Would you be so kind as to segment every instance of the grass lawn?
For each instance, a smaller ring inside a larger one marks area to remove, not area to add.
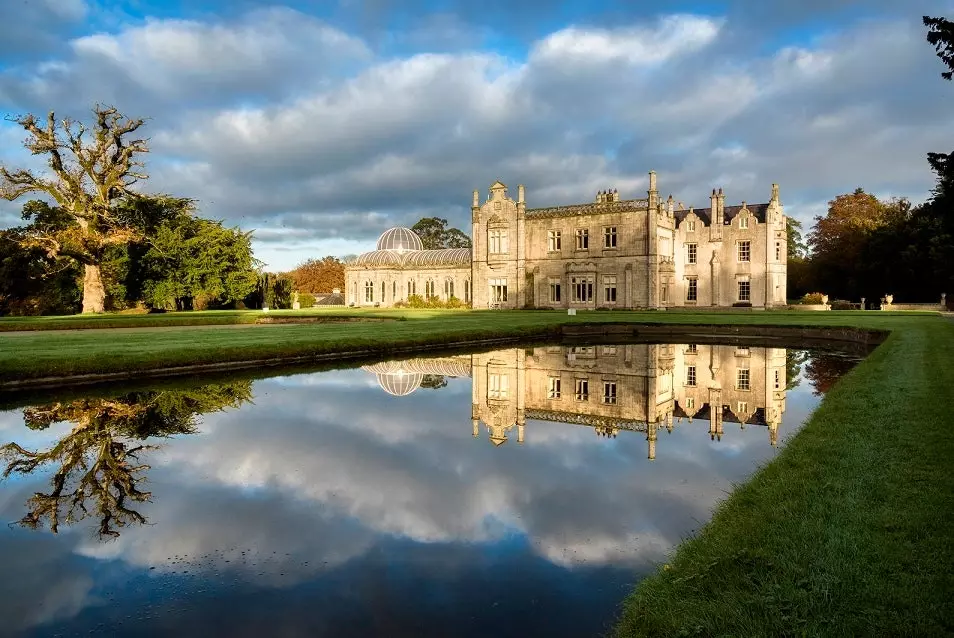
[[[267,314],[272,319],[303,317],[323,319],[343,318],[392,319],[387,321],[316,323],[277,325],[244,325],[263,317],[260,311],[229,311],[151,315],[111,315],[36,319],[0,318],[0,326],[17,325],[19,332],[0,331],[0,382],[33,378],[112,372],[140,371],[173,366],[310,356],[347,351],[381,350],[397,346],[451,343],[468,339],[517,336],[544,337],[565,323],[624,322],[694,324],[853,326],[887,329],[893,326],[932,318],[881,312],[724,312],[720,313],[614,312],[590,311],[571,317],[557,311],[344,310],[279,311]],[[87,330],[25,331],[36,326],[63,325],[75,320]],[[91,330],[87,328],[115,326],[117,321],[122,328],[141,328],[134,330]]]
[[[0,380],[109,371],[136,370],[175,365],[361,350],[385,350],[396,345],[437,344],[484,337],[539,336],[565,322],[622,322],[712,325],[842,326],[892,331],[886,342],[836,384],[802,430],[777,457],[720,505],[710,523],[680,546],[667,565],[639,585],[627,601],[615,632],[620,636],[937,635],[954,632],[954,533],[954,432],[947,411],[954,396],[954,321],[932,314],[873,312],[726,312],[722,313],[586,312],[571,318],[561,312],[519,311],[334,310],[302,313],[399,319],[383,322],[226,327],[221,326],[109,331],[88,330],[0,334]],[[154,314],[147,319],[163,326],[210,317],[223,323],[253,322],[260,312]],[[127,315],[81,318],[89,324],[147,318]],[[0,325],[10,321],[29,328],[31,320],[2,319]],[[59,319],[39,319],[51,326]]]

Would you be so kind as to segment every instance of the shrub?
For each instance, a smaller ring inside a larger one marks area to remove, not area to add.
[[[446,302],[443,306],[450,309],[456,309],[466,307],[463,301],[452,295]]]
[[[300,308],[310,308],[314,306],[316,301],[316,297],[309,293],[300,293],[299,298]]]
[[[809,293],[804,295],[801,301],[802,304],[811,305],[819,305],[823,303],[823,293],[817,292]]]
[[[427,303],[422,296],[416,294],[412,294],[407,299],[407,306],[411,308],[423,308],[427,307]]]

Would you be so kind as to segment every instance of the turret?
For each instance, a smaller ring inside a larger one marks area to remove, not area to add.
[[[652,169],[649,173],[649,190],[647,191],[649,200],[649,210],[656,210],[659,198],[658,197],[656,174]]]

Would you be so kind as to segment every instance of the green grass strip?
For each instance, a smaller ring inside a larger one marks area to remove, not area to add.
[[[940,636],[954,632],[954,430],[948,407],[954,397],[954,321],[939,319],[904,323],[870,356],[835,385],[801,431],[776,458],[731,494],[697,536],[684,542],[656,574],[640,583],[626,602],[615,635],[620,636]]]
[[[41,331],[0,333],[0,381],[89,374],[154,370],[166,367],[310,356],[332,353],[374,350],[385,354],[394,347],[446,344],[469,340],[503,337],[539,337],[565,323],[622,322],[709,325],[778,325],[827,327],[842,326],[891,330],[924,321],[943,321],[936,313],[924,315],[874,312],[735,312],[711,313],[629,312],[585,312],[572,317],[557,311],[543,311],[341,310],[334,312],[301,311],[310,317],[388,318],[394,321],[315,323],[262,326],[258,325],[165,325],[158,327]],[[178,313],[197,321],[226,319],[240,321],[263,316],[261,312],[227,313]],[[180,321],[179,316],[155,315],[165,320]],[[109,315],[90,319],[110,322]],[[147,318],[143,315],[120,315],[125,321],[127,317]]]

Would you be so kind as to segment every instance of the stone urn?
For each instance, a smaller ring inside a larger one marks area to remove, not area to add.
[[[824,305],[828,305],[829,300],[829,296],[827,295],[822,295],[822,302]]]
[[[893,295],[889,294],[885,296],[885,299],[886,305],[892,305],[893,301]]]

